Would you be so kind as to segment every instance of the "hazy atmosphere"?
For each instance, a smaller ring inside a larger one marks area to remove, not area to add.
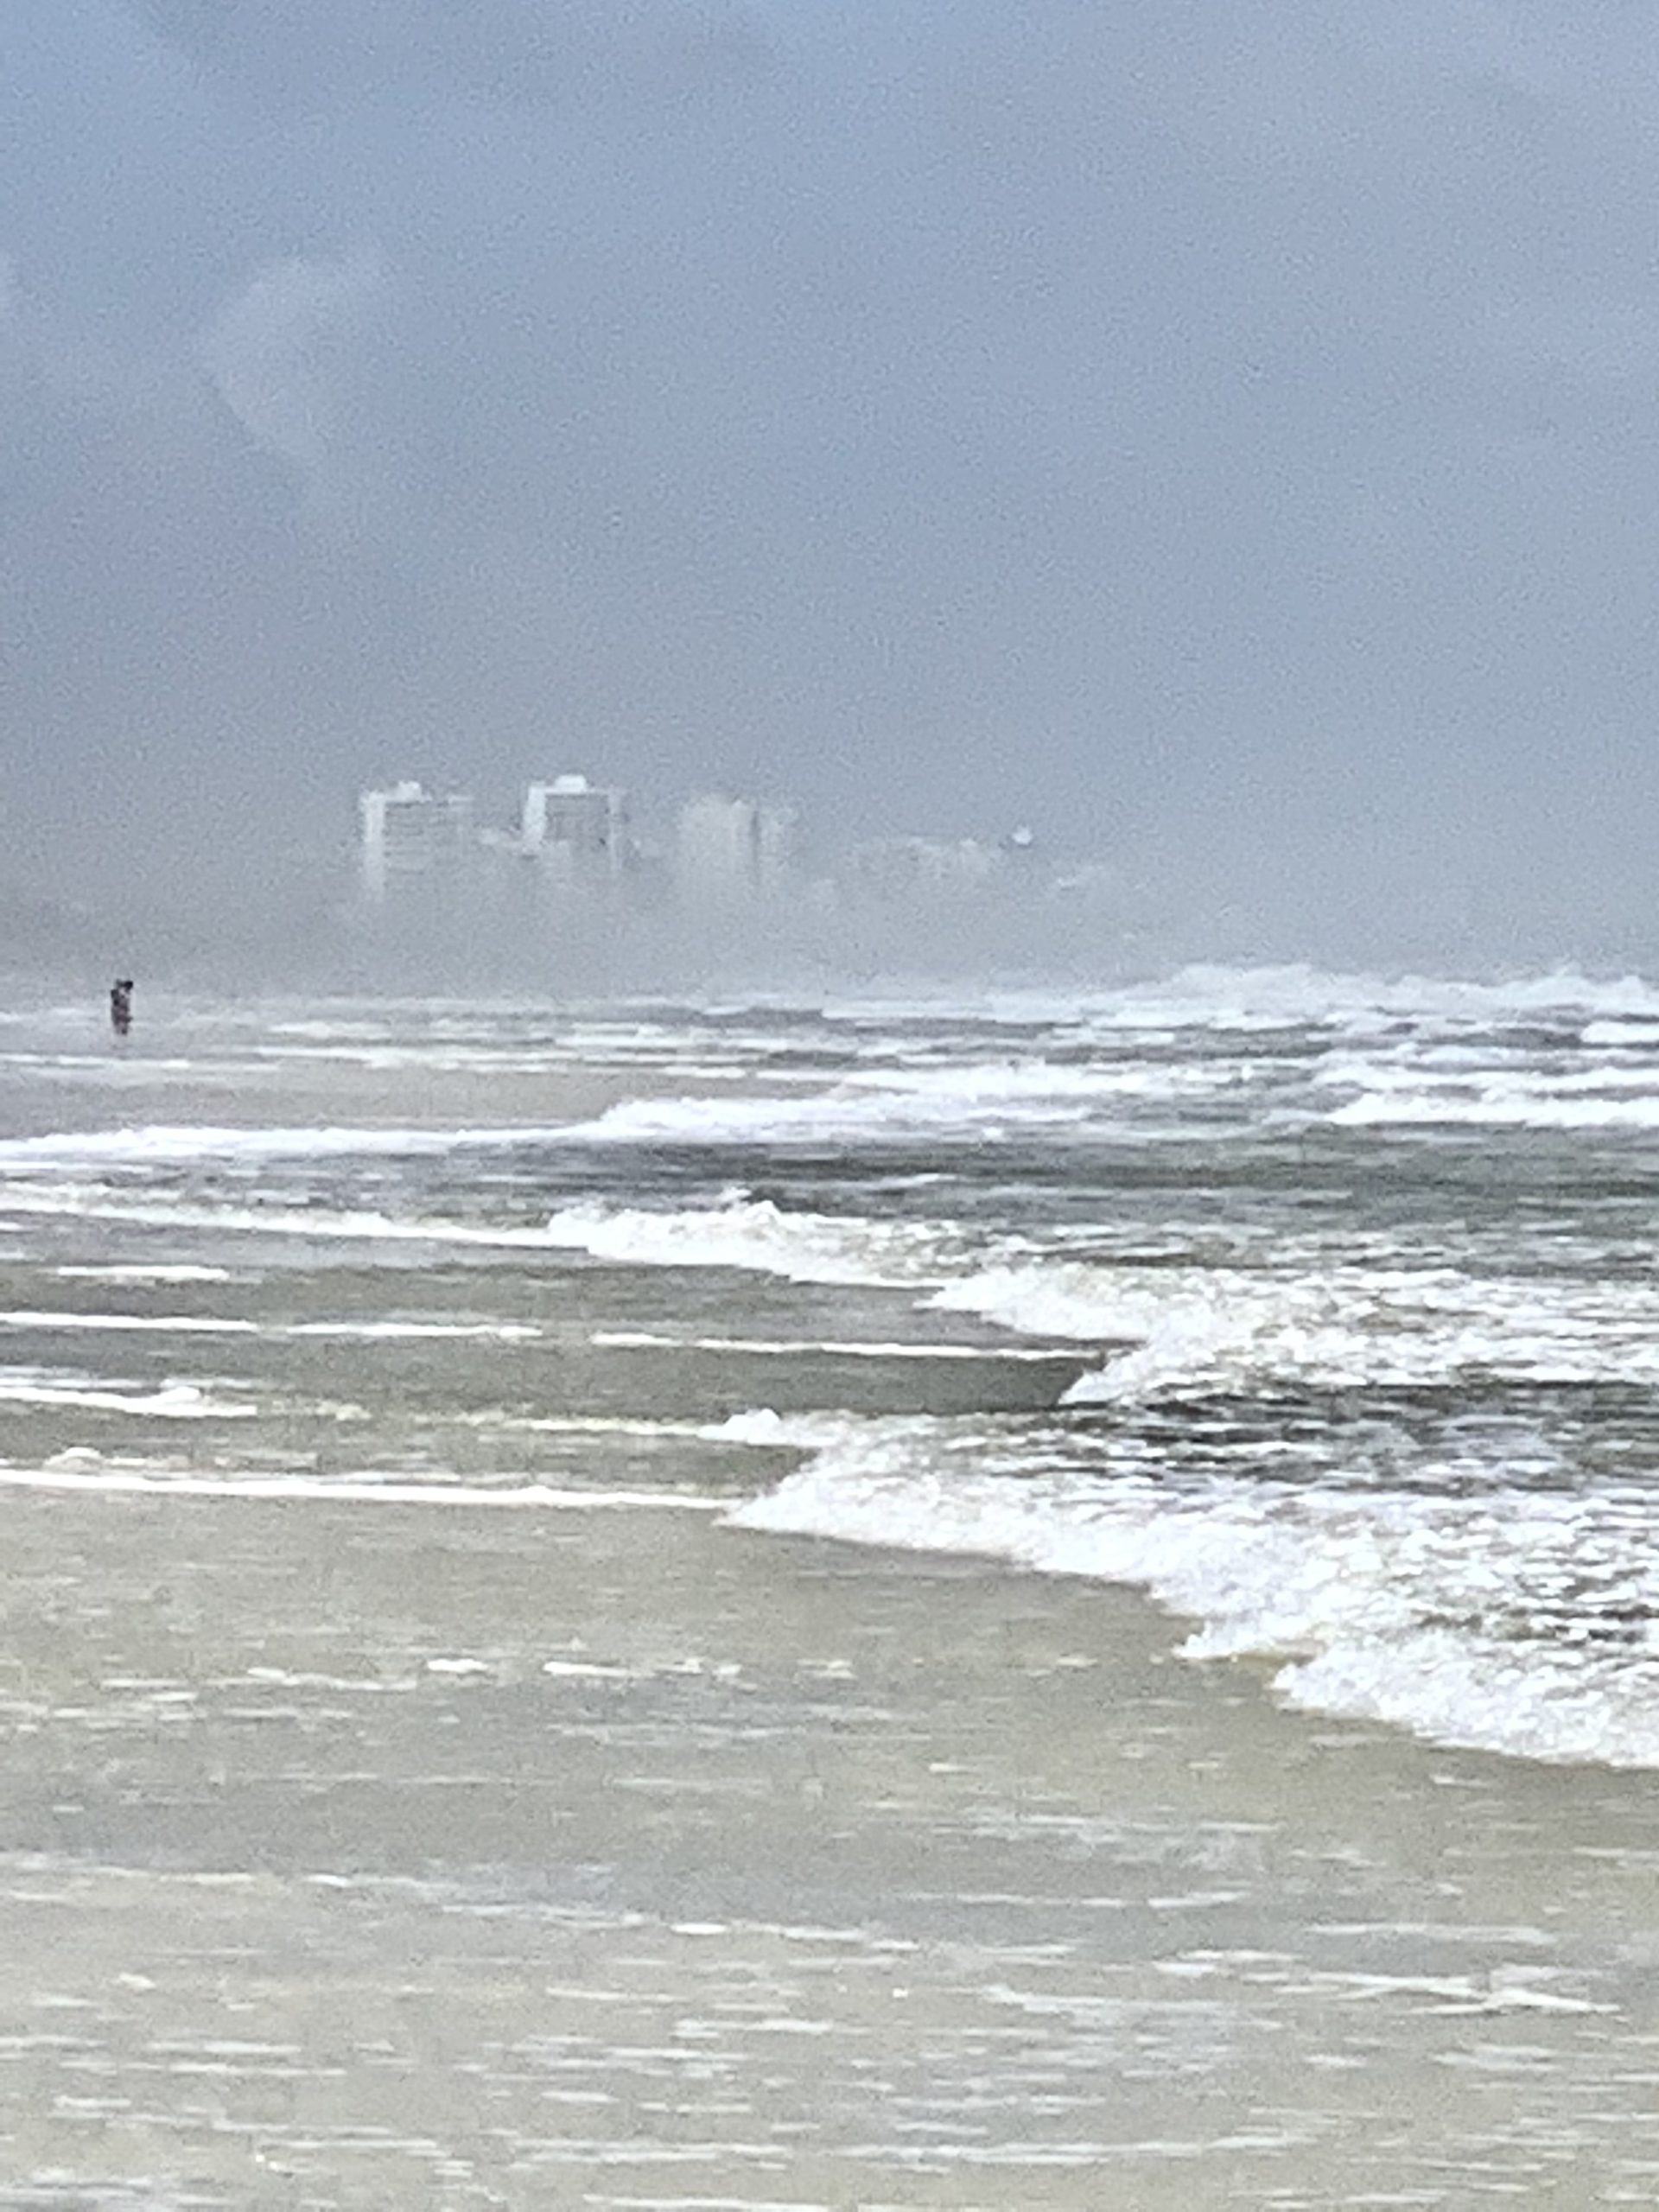
[[[1659,2203],[1659,8],[1613,0],[0,0],[0,2212],[1468,2212]]]
[[[358,786],[406,776],[464,785],[504,816],[527,776],[592,770],[666,810],[708,786],[798,805],[806,836],[997,837],[1027,823],[1046,850],[1113,867],[1132,922],[1183,954],[1471,963],[1639,960],[1653,950],[1658,454],[1653,420],[1659,24],[1626,4],[1331,0],[1263,10],[1219,0],[10,0],[0,20],[0,387],[4,887],[21,940],[53,932],[38,900],[212,931],[222,914],[309,915],[350,865]]]

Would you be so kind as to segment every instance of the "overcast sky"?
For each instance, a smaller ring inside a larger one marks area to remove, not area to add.
[[[346,834],[356,785],[406,772],[472,784],[493,808],[524,775],[584,767],[667,800],[708,784],[797,798],[820,826],[997,831],[1025,820],[1057,844],[1114,855],[1264,948],[1377,921],[1458,950],[1597,951],[1659,938],[1659,16],[1636,0],[5,0],[0,13],[1,873],[175,874],[223,822],[240,850]]]

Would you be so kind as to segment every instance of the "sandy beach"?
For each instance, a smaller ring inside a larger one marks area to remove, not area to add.
[[[108,1500],[92,1522],[73,1497],[12,1498],[0,1768],[0,2203],[20,2207],[890,2207],[1646,2204],[1659,2177],[1652,1788],[1645,1779],[1458,1755],[1274,1710],[1255,1669],[1172,1659],[1176,1626],[1127,1593],[985,1567],[753,1535],[695,1510],[282,1506],[236,1500]]]

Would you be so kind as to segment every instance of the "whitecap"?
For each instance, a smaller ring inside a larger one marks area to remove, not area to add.
[[[1438,1742],[1541,1758],[1659,1767],[1659,1496],[1608,1484],[1569,1495],[1520,1491],[1498,1482],[1470,1495],[1343,1488],[1218,1477],[1182,1485],[1063,1463],[1057,1448],[1014,1481],[997,1468],[997,1440],[957,1422],[751,1414],[722,1426],[731,1440],[806,1453],[798,1471],[729,1516],[741,1527],[1009,1560],[1034,1570],[1134,1585],[1196,1624],[1182,1649],[1193,1660],[1256,1654],[1280,1662],[1275,1683],[1286,1700],[1318,1711],[1395,1725]]]
[[[625,1264],[688,1268],[728,1268],[771,1274],[793,1281],[900,1286],[936,1280],[954,1243],[950,1231],[937,1224],[901,1221],[880,1223],[858,1216],[842,1217],[785,1210],[772,1202],[739,1197],[714,1206],[658,1211],[588,1201],[561,1209],[545,1225],[548,1243]]]

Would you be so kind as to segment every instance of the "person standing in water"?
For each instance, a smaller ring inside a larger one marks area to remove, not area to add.
[[[117,979],[110,990],[110,1013],[112,1029],[117,1037],[125,1038],[130,1032],[131,1022],[131,995],[134,987],[133,979]]]

